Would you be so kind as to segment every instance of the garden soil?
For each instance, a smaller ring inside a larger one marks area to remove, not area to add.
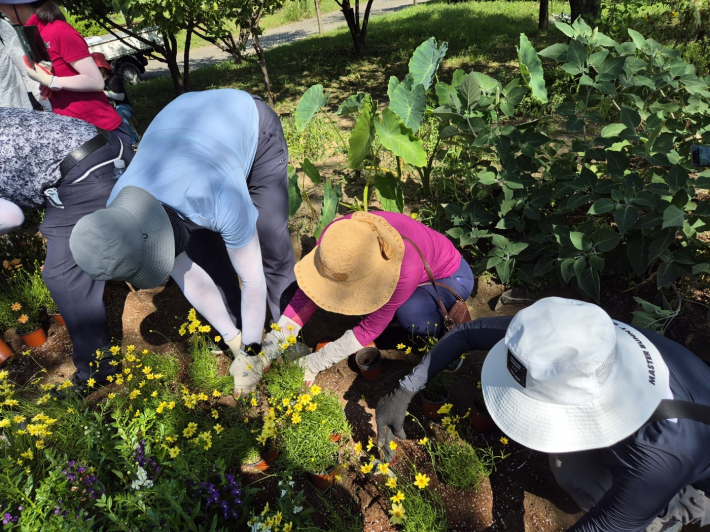
[[[546,455],[526,449],[512,442],[504,446],[499,430],[485,435],[468,428],[468,419],[459,424],[459,432],[474,445],[485,446],[510,454],[477,490],[457,490],[440,483],[439,487],[449,520],[449,530],[459,532],[554,532],[567,530],[582,514],[575,504],[556,483],[549,470]],[[185,355],[187,346],[177,331],[190,307],[175,284],[153,290],[133,291],[126,284],[113,284],[107,305],[112,338],[122,338],[124,345],[133,344],[139,349],[147,348],[160,353]],[[355,441],[366,442],[376,438],[375,407],[380,397],[394,389],[400,378],[409,372],[419,359],[414,353],[407,355],[393,348],[398,342],[408,340],[401,329],[391,328],[378,341],[384,357],[382,377],[376,382],[367,382],[360,376],[351,357],[320,374],[316,380],[318,384],[339,394],[347,417],[353,427]],[[315,521],[327,530],[325,499],[333,507],[342,509],[343,514],[363,515],[365,532],[395,531],[388,519],[389,499],[377,486],[382,477],[363,476],[355,466],[341,471],[343,481],[324,493],[315,489],[305,477],[295,479],[315,508]],[[74,371],[70,356],[72,348],[66,329],[52,322],[49,326],[49,341],[43,346],[32,350],[31,355],[21,356],[9,367],[15,380],[25,383],[38,376],[50,381],[62,381]],[[412,402],[404,427],[409,439],[401,444],[393,469],[404,474],[413,463],[438,483],[424,452],[414,441],[424,436],[424,430],[441,430],[424,419],[418,395]],[[691,310],[675,321],[668,335],[708,359],[710,329],[704,312],[694,312],[695,305],[687,305]],[[472,406],[485,352],[474,352],[467,356],[463,366],[454,376],[451,401],[456,407],[452,413],[463,415]],[[505,288],[483,278],[468,303],[473,318],[514,314],[529,303],[503,304],[500,297]],[[321,341],[334,340],[357,322],[357,318],[335,315],[319,310],[303,330],[304,340],[311,347]],[[630,322],[635,303],[612,278],[604,294],[603,306],[613,317]],[[278,489],[274,478],[254,471],[243,471],[245,483],[252,482],[263,490],[257,498],[262,503],[277,498]],[[579,297],[572,289],[553,288],[535,294],[534,298],[549,296]],[[5,336],[17,354],[24,349],[20,339],[9,333]],[[105,391],[90,396],[90,401],[99,401]],[[226,358],[220,366],[225,374],[229,365]],[[696,527],[684,527],[687,532],[702,530]]]

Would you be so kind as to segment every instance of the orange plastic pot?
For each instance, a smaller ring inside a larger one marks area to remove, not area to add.
[[[378,380],[382,372],[382,359],[380,351],[374,347],[365,347],[357,352],[355,356],[356,363],[363,377],[368,381],[373,382]]]
[[[0,337],[0,365],[4,364],[4,362],[11,358],[14,354],[14,353],[10,346]]]
[[[332,441],[335,443],[339,442],[341,438],[341,434],[332,434],[330,437],[331,441]]]
[[[432,401],[425,397],[425,393],[421,391],[420,395],[424,414],[428,419],[435,421],[439,421],[441,416],[438,414],[438,410],[448,401],[450,397],[450,393],[447,388],[446,394],[443,400],[437,401]]]
[[[245,464],[245,467],[254,468],[260,471],[265,472],[275,463],[278,456],[278,451],[276,448],[272,448],[266,456],[266,457],[255,463],[249,464]]]
[[[26,334],[20,336],[24,343],[29,347],[38,347],[42,345],[46,342],[47,338],[44,328],[40,327],[33,332]]]
[[[61,326],[67,327],[66,326],[66,324],[61,314],[54,314],[50,316],[55,320],[56,324],[57,323]]]
[[[309,472],[309,474],[311,481],[317,488],[322,489],[327,489],[333,486],[335,482],[335,477],[337,474],[337,469],[335,468],[329,472],[324,474],[320,474],[312,472]]]
[[[472,427],[479,431],[484,433],[491,432],[495,426],[495,424],[491,416],[481,413],[474,407],[471,411],[471,423]]]
[[[315,352],[321,349],[331,342],[327,341],[324,341],[326,342],[320,342],[316,344]],[[374,341],[373,341],[364,346],[365,348],[370,347],[376,347]]]

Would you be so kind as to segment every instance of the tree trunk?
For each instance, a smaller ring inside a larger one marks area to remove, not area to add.
[[[190,47],[191,43],[191,38],[193,31],[194,24],[190,23],[186,31],[186,37],[184,50],[183,57],[183,83],[185,92],[189,91],[189,71],[190,67],[189,62]]]
[[[601,0],[570,0],[572,23],[580,16],[584,16],[585,20],[592,22],[599,17],[601,10]]]
[[[549,0],[540,0],[539,17],[539,30],[547,30],[549,25]]]
[[[355,9],[351,8],[349,0],[344,0],[341,7],[342,11],[351,34],[357,55],[363,55],[367,49],[365,43],[370,12],[373,0],[368,0],[362,23],[360,25],[359,10],[359,2],[356,0]]]
[[[271,89],[269,77],[265,59],[264,50],[260,42],[257,32],[256,33],[252,27],[252,40],[253,46],[258,57],[258,61],[262,71],[266,89],[266,95],[270,106],[274,108],[274,98]]]
[[[177,41],[174,33],[163,33],[164,46],[165,50],[165,59],[170,72],[176,94],[178,96],[185,93],[185,88],[183,83],[183,79],[180,72],[177,60]]]
[[[317,17],[318,26],[318,30],[319,34],[323,33],[322,21],[319,3],[319,0],[314,0]]]

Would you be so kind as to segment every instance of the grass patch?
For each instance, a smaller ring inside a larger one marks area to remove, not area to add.
[[[226,396],[233,392],[234,382],[232,376],[219,374],[219,359],[212,352],[210,348],[203,340],[199,339],[191,345],[190,352],[192,359],[190,366],[190,376],[194,385],[200,389],[211,394],[213,390],[217,390]]]
[[[448,439],[433,445],[432,452],[435,468],[447,485],[461,489],[478,488],[480,484],[490,473],[480,458],[476,450],[467,442],[457,439]]]
[[[331,101],[334,105],[350,94],[366,90],[382,100],[386,99],[387,81],[391,75],[405,76],[411,55],[416,47],[431,36],[449,43],[449,50],[439,76],[446,80],[456,68],[476,68],[496,77],[509,77],[517,66],[516,46],[520,33],[526,33],[538,50],[565,37],[559,32],[552,30],[546,34],[540,34],[537,29],[538,5],[531,2],[475,2],[452,4],[430,2],[372,19],[369,26],[367,39],[368,53],[360,58],[355,54],[350,34],[346,27],[267,51],[266,58],[270,77],[277,101],[277,111],[281,113],[291,112],[304,91],[313,84],[322,83],[332,94]],[[258,65],[225,63],[196,70],[191,73],[191,89],[236,88],[263,95],[263,79]],[[142,130],[174,96],[171,80],[165,77],[148,81],[128,89]],[[381,92],[372,91],[372,87],[379,87]]]

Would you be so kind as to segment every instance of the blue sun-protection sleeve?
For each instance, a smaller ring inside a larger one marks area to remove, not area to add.
[[[508,316],[504,317],[496,317],[480,318],[458,326],[443,337],[414,369],[412,373],[401,380],[400,385],[410,391],[415,392],[419,391],[425,387],[427,382],[463,354],[470,351],[489,350],[504,337],[508,326],[513,317]]]

